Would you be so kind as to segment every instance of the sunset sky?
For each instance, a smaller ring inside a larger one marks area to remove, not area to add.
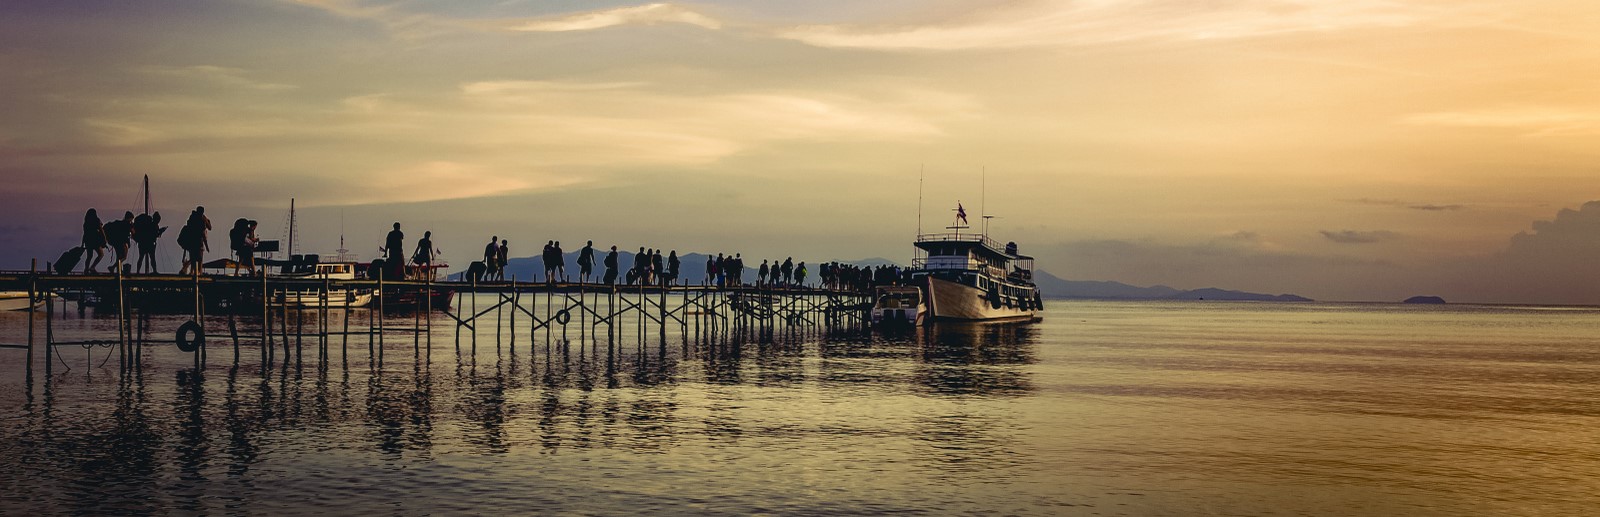
[[[140,176],[150,174],[157,208],[175,226],[197,204],[223,226],[238,216],[261,220],[265,238],[279,235],[291,196],[300,206],[301,251],[336,249],[341,228],[351,250],[373,257],[390,222],[401,221],[412,240],[431,229],[449,261],[465,266],[491,234],[508,238],[515,256],[532,255],[549,238],[574,251],[583,242],[818,261],[880,257],[906,262],[917,229],[918,171],[925,171],[923,227],[944,227],[956,203],[993,214],[993,237],[1018,242],[1041,268],[1063,278],[1293,293],[1326,300],[1394,300],[1425,293],[1462,301],[1600,304],[1600,203],[1600,134],[1600,3],[1564,1],[974,1],[836,0],[664,3],[545,1],[12,1],[0,17],[0,269],[27,268],[29,259],[51,260],[76,241],[84,209],[95,206],[107,218],[138,206]]]

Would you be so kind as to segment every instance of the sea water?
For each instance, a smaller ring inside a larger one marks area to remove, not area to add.
[[[237,357],[225,318],[209,317],[206,368],[195,377],[193,357],[170,344],[181,317],[155,317],[142,369],[124,376],[112,347],[59,346],[47,379],[42,348],[36,351],[31,390],[21,349],[0,349],[0,509],[9,514],[437,514],[470,513],[826,515],[870,513],[1084,515],[1584,515],[1600,507],[1600,309],[1368,304],[1054,301],[1036,324],[950,325],[882,332],[779,328],[769,334],[680,331],[620,321],[615,334],[577,317],[565,332],[491,313],[471,332],[436,314],[427,336],[404,332],[414,317],[393,315],[380,345],[363,334],[330,337],[325,353],[316,335],[277,343],[263,364],[258,320],[235,321],[242,340]],[[115,319],[70,313],[52,322],[58,340],[115,339]],[[26,342],[26,313],[0,314],[0,342]]]

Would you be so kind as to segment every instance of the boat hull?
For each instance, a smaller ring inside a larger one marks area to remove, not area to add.
[[[16,311],[25,310],[31,307],[41,306],[44,303],[45,297],[37,297],[30,300],[28,291],[6,291],[0,293],[0,311]]]
[[[954,321],[1024,321],[1036,318],[1036,311],[1031,309],[1025,310],[1015,304],[995,306],[985,296],[985,292],[976,288],[937,278],[928,278],[927,290],[929,311],[933,320]]]

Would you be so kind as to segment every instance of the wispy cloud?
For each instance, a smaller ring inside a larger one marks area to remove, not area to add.
[[[719,21],[684,7],[667,3],[654,3],[643,5],[593,11],[543,18],[508,22],[506,28],[515,31],[540,32],[559,32],[593,30],[623,25],[671,23],[687,24],[708,29],[717,29],[722,26]]]
[[[1353,203],[1370,205],[1389,206],[1422,211],[1436,212],[1466,210],[1468,206],[1461,204],[1448,204],[1417,202],[1395,199],[1383,199],[1361,198],[1348,201]]]
[[[884,50],[948,50],[1086,46],[1125,42],[1223,40],[1297,33],[1408,25],[1429,17],[1428,11],[1383,0],[1354,0],[1339,2],[1300,0],[1241,0],[1226,2],[1197,2],[1162,0],[1126,1],[1096,0],[1087,1],[1049,0],[1019,3],[1008,8],[962,16],[934,24],[882,26],[812,25],[781,31],[777,35],[816,46]]]
[[[1409,125],[1504,129],[1521,131],[1526,136],[1543,136],[1581,134],[1591,134],[1600,129],[1600,111],[1578,107],[1564,108],[1545,106],[1516,106],[1454,111],[1420,113],[1403,116],[1399,122]]]
[[[138,69],[145,74],[189,81],[200,81],[223,87],[262,91],[272,91],[291,90],[298,87],[294,85],[255,80],[249,77],[250,72],[240,68],[206,65],[194,65],[192,66],[148,66]]]
[[[1345,230],[1339,231],[1321,230],[1320,234],[1329,241],[1342,244],[1367,244],[1390,240],[1399,237],[1397,233],[1383,230],[1371,231],[1363,231]]]

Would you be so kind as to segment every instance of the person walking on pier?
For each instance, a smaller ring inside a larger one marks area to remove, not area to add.
[[[782,281],[786,287],[793,282],[794,264],[791,257],[787,257],[781,266],[782,274],[781,273]]]
[[[211,223],[205,214],[203,206],[197,206],[190,214],[178,237],[178,243],[183,252],[183,264],[179,274],[198,274],[203,267],[203,253],[209,249],[207,232],[212,229]]]
[[[86,213],[83,223],[81,244],[85,251],[91,258],[86,258],[84,273],[97,272],[98,263],[103,258],[107,240],[102,223],[94,208],[90,208]]]
[[[386,235],[384,250],[386,254],[385,264],[386,274],[392,275],[391,279],[400,280],[404,278],[404,234],[401,230],[400,222],[393,222],[393,229]]]
[[[738,287],[743,285],[742,277],[745,267],[742,258],[742,254],[737,253],[731,260],[732,264],[728,271],[729,278],[732,286]]]
[[[647,282],[644,277],[648,270],[649,256],[644,247],[640,247],[639,251],[633,256],[633,264],[628,279],[627,284],[632,285],[635,280],[639,281],[641,285]]]
[[[603,284],[608,285],[614,285],[617,277],[618,261],[618,256],[617,247],[613,245],[605,258],[603,263],[605,270],[603,280]]]
[[[714,285],[716,280],[717,272],[717,262],[716,258],[707,254],[707,260],[705,268],[705,279],[702,285]]]
[[[151,275],[158,273],[155,261],[155,247],[158,239],[165,229],[159,226],[161,220],[159,212],[151,214],[141,214],[135,218],[133,228],[133,240],[137,247],[138,254],[136,258],[135,271],[141,273],[148,271]]]
[[[490,240],[484,249],[482,262],[485,272],[483,279],[486,280],[492,278],[498,270],[498,245],[499,237],[495,234]]]
[[[762,287],[766,284],[769,273],[769,268],[768,261],[764,259],[758,269],[757,287]]]
[[[666,284],[671,285],[675,285],[679,275],[681,264],[675,250],[671,250],[667,259],[667,279]]]
[[[430,266],[439,252],[434,246],[431,239],[431,231],[425,231],[424,235],[418,242],[413,254],[412,261],[413,263],[426,269]]]
[[[593,242],[590,239],[580,251],[577,261],[580,271],[580,283],[587,283],[591,274],[594,260]]]
[[[555,261],[557,272],[557,276],[562,282],[566,282],[568,280],[564,270],[565,262],[564,252],[562,249],[559,241],[555,241],[552,251],[552,255]]]
[[[131,238],[133,230],[133,221],[134,217],[131,211],[127,211],[122,219],[113,221],[104,225],[103,230],[107,244],[114,254],[115,260],[114,265],[115,271],[121,271],[126,260],[131,242]]]
[[[553,283],[556,269],[555,265],[555,261],[552,256],[555,244],[553,240],[549,240],[544,247],[541,255],[544,268],[545,279],[547,283]]]
[[[496,281],[504,281],[508,263],[509,250],[508,243],[508,239],[502,239],[496,251],[494,260],[495,262],[495,277]]]
[[[667,281],[666,279],[667,275],[665,270],[662,256],[659,249],[655,249],[652,253],[651,260],[652,284],[656,284],[665,285]]]
[[[807,275],[807,270],[805,262],[801,261],[796,266],[794,272],[794,282],[796,286],[804,287],[805,278]]]

